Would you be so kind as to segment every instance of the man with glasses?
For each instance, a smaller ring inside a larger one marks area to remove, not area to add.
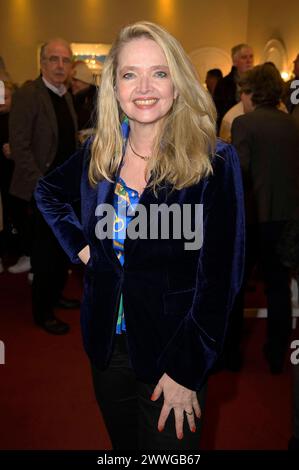
[[[27,202],[33,213],[33,234],[31,252],[31,262],[33,271],[32,298],[33,316],[35,323],[49,333],[54,334],[66,334],[69,330],[69,325],[63,322],[54,315],[54,307],[73,308],[80,306],[78,302],[63,298],[61,294],[67,280],[68,264],[66,257],[35,205],[33,199],[33,193],[37,182],[39,178],[64,162],[76,150],[76,117],[72,102],[71,96],[67,93],[66,84],[70,77],[72,62],[72,52],[69,44],[61,39],[53,39],[41,46],[40,57],[41,76],[31,83],[20,88],[14,96],[10,119],[10,141],[12,156],[15,162],[15,169],[11,186],[11,193],[18,198]]]

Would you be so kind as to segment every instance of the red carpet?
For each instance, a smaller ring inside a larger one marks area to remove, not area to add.
[[[26,275],[11,275],[6,273],[0,275],[0,339],[5,343],[5,365],[0,365],[0,449],[71,449],[110,449],[109,440],[94,398],[89,371],[88,361],[82,349],[78,311],[59,311],[58,316],[71,324],[71,333],[61,337],[51,336],[32,324],[30,305],[30,289]],[[285,449],[291,432],[291,380],[290,367],[280,376],[271,376],[262,354],[262,347],[265,336],[265,319],[246,319],[246,337],[244,342],[245,366],[240,374],[221,372],[210,379],[202,444],[202,449]],[[71,276],[66,291],[66,295],[79,297],[81,293],[81,273],[75,270]]]

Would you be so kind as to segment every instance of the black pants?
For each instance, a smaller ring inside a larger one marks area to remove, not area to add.
[[[225,345],[225,352],[237,350],[240,346],[246,284],[251,273],[252,269],[255,264],[259,266],[265,286],[267,301],[267,310],[268,314],[267,323],[267,346],[271,355],[275,357],[280,357],[284,356],[288,348],[288,341],[291,330],[291,313],[292,315],[290,288],[289,285],[290,279],[289,270],[281,262],[277,253],[277,246],[285,226],[285,222],[270,222],[256,225],[247,228],[247,246],[245,274],[243,285],[240,292],[236,298],[234,306],[230,316],[229,325]]]
[[[104,419],[114,450],[138,450],[142,449],[155,450],[199,450],[202,417],[198,420],[195,416],[196,432],[192,433],[189,428],[185,416],[183,432],[185,437],[179,441],[176,436],[174,415],[172,410],[166,422],[164,431],[159,432],[157,426],[164,399],[162,395],[156,402],[149,400],[156,385],[145,384],[137,380],[130,364],[127,348],[125,335],[117,335],[115,346],[108,370],[100,371],[92,367],[93,380],[96,398]],[[202,412],[206,391],[206,385],[198,395],[198,397]]]
[[[24,255],[31,256],[33,233],[33,203],[21,199],[11,195],[11,201],[12,223],[16,228],[18,233],[17,238],[17,244],[16,248],[19,256]]]
[[[54,314],[53,310],[63,290],[67,280],[67,275],[69,262],[67,257],[57,240],[52,231],[46,223],[38,209],[34,206],[33,241],[31,261],[34,276],[32,286],[32,305],[34,321],[38,324],[53,318]]]
[[[3,144],[1,142],[0,147],[0,190],[2,202],[3,216],[3,221],[4,229],[7,229],[7,227],[12,220],[12,197],[9,192],[9,189],[13,173],[14,167],[14,162],[11,160],[7,160],[2,153],[2,149],[1,148]]]

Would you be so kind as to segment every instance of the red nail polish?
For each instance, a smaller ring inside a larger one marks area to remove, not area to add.
[[[195,433],[196,431],[196,427],[192,427],[191,432]]]

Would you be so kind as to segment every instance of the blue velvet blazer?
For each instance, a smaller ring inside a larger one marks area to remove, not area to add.
[[[88,182],[88,169],[90,153],[89,144],[75,154],[63,165],[39,181],[35,194],[37,204],[62,246],[73,262],[80,262],[77,255],[88,243],[92,255],[85,269],[84,290],[81,311],[81,324],[85,349],[93,364],[100,369],[106,368],[111,357],[115,336],[119,297],[122,291],[123,296],[129,353],[132,366],[138,378],[147,383],[156,383],[165,372],[174,380],[190,389],[199,391],[222,348],[229,313],[242,281],[244,257],[244,223],[243,192],[238,157],[232,146],[219,142],[212,162],[214,173],[197,184],[185,189],[171,191],[170,185],[166,184],[156,194],[147,187],[141,196],[140,203],[149,208],[151,204],[203,204],[203,246],[199,249],[186,251],[184,247],[185,239],[125,239],[125,262],[122,267],[114,252],[111,239],[98,240],[94,230],[98,219],[95,212],[97,205],[103,203],[113,204],[114,184],[104,180],[93,189]],[[71,204],[81,199],[81,222],[76,215]]]

